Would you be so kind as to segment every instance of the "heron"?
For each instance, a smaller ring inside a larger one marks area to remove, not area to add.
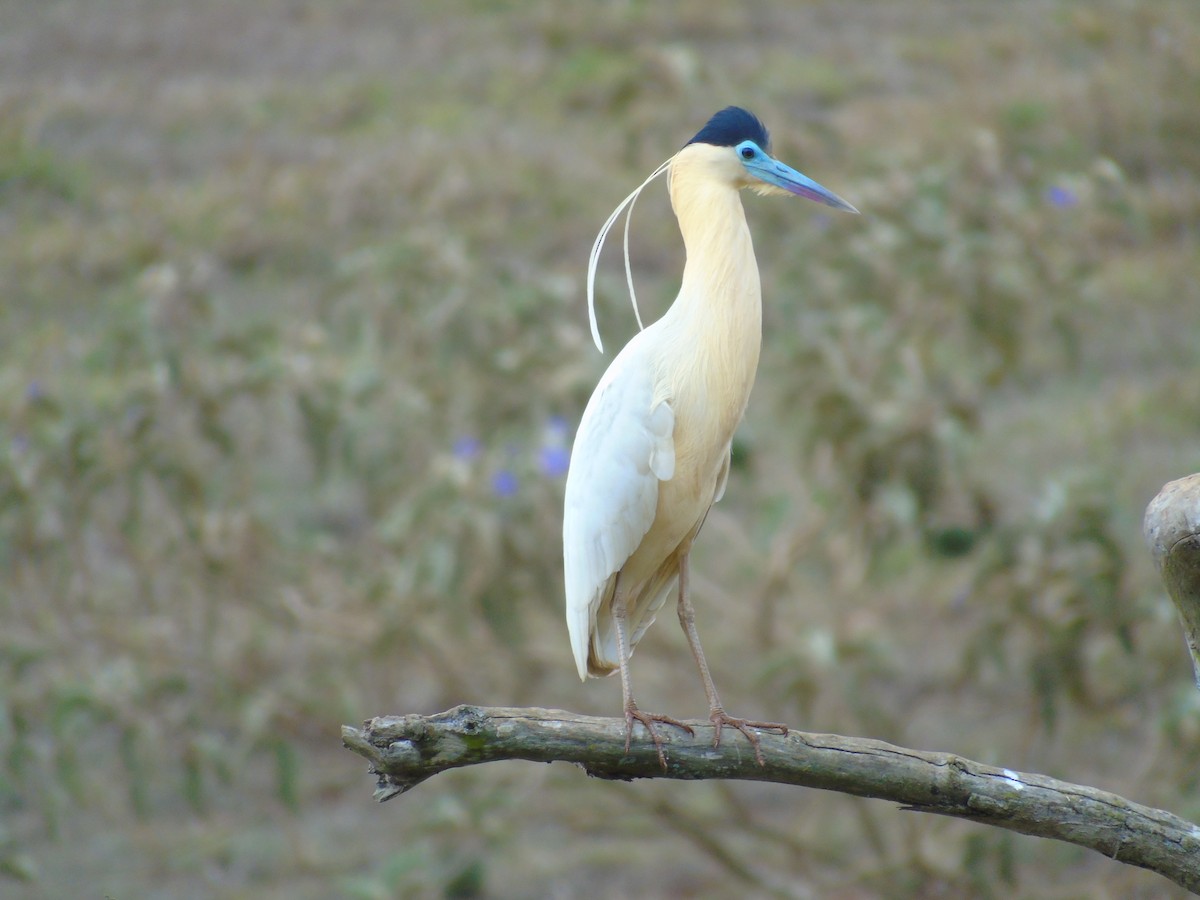
[[[672,591],[676,592],[678,617],[703,682],[717,748],[724,726],[739,730],[753,746],[759,765],[764,764],[757,730],[787,733],[787,725],[737,718],[725,712],[702,650],[689,591],[689,561],[693,544],[713,503],[721,499],[729,477],[732,439],[747,407],[761,351],[761,280],[739,191],[747,187],[761,195],[800,196],[852,214],[858,211],[842,198],[770,155],[769,135],[763,123],[749,111],[733,105],[722,110],[619,205],[601,229],[593,246],[588,275],[589,318],[596,347],[603,352],[595,315],[594,285],[597,261],[608,232],[625,209],[625,264],[631,300],[641,327],[629,260],[629,217],[639,193],[657,176],[667,171],[670,201],[685,244],[686,258],[678,295],[663,317],[638,331],[611,363],[588,401],[574,440],[565,488],[563,532],[566,621],[580,679],[620,673],[628,753],[636,721],[645,727],[665,771],[666,759],[656,722],[694,733],[692,727],[670,716],[643,712],[633,699],[629,657]]]

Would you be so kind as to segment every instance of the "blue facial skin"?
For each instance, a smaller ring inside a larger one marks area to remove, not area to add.
[[[796,170],[776,160],[764,151],[752,140],[745,140],[733,147],[747,172],[757,179],[792,193],[837,209],[857,214],[857,209],[835,194]]]

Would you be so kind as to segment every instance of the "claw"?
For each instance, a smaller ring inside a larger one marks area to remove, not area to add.
[[[632,702],[625,707],[625,717],[627,725],[627,734],[625,748],[625,753],[629,753],[633,729],[633,724],[635,720],[641,723],[647,730],[654,744],[662,770],[667,771],[667,765],[661,737],[654,723],[658,722],[675,726],[685,731],[690,735],[694,735],[694,730],[688,725],[674,718],[660,714],[651,714],[640,711]]]
[[[737,729],[746,737],[754,749],[756,760],[760,766],[765,767],[765,761],[761,751],[759,736],[755,733],[755,729],[774,732],[787,736],[789,727],[781,723],[775,723],[747,720],[730,716],[722,709],[718,708],[711,711],[710,718],[714,726],[714,748],[719,747],[723,728],[727,726]]]

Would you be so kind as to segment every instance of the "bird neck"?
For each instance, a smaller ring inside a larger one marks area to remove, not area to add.
[[[761,292],[759,274],[749,231],[737,188],[724,178],[716,177],[703,155],[683,153],[673,163],[670,183],[671,199],[687,251],[680,294],[664,318],[664,326],[671,335],[668,368],[662,388],[678,403],[721,410],[718,431],[731,435],[744,410],[755,377],[761,345]]]
[[[738,190],[730,184],[714,178],[697,165],[680,165],[672,166],[670,186],[672,206],[677,218],[686,249],[686,260],[679,299],[686,307],[702,306],[706,308],[695,312],[719,318],[731,315],[761,314],[761,293],[758,270],[750,234]]]

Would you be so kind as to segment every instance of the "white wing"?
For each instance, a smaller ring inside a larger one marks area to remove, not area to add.
[[[673,411],[665,401],[655,402],[655,380],[648,352],[654,329],[637,334],[611,364],[588,403],[575,438],[566,486],[563,532],[567,622],[571,644],[580,677],[586,680],[589,639],[608,580],[632,555],[654,521],[659,483],[674,475]]]

